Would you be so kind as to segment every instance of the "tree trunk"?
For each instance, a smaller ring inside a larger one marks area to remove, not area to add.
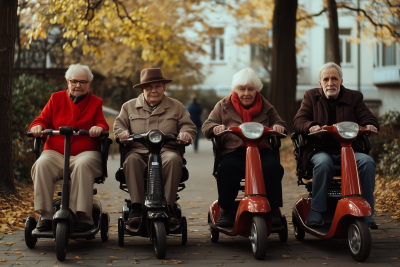
[[[296,96],[297,74],[296,51],[296,16],[298,1],[296,0],[275,0],[275,7],[273,17],[273,43],[271,81],[271,87],[268,94],[269,95],[268,100],[275,108],[279,115],[287,124],[289,132],[292,132],[293,123],[293,119],[296,113]]]
[[[332,57],[333,62],[339,65],[340,66],[341,61],[341,57],[339,45],[339,33],[338,18],[336,0],[328,0],[328,9],[329,31],[329,39]]]
[[[18,0],[0,0],[0,115],[0,123],[1,127],[0,136],[0,197],[9,196],[13,195],[19,197],[15,187],[13,178],[12,155],[12,74],[14,58],[14,48],[16,36],[16,23]]]

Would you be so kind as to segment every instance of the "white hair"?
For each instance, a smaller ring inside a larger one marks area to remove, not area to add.
[[[235,74],[232,79],[231,89],[232,91],[236,91],[238,86],[252,85],[258,92],[262,90],[263,85],[257,74],[250,68],[244,68]]]
[[[342,70],[338,65],[333,62],[329,62],[321,66],[321,68],[319,70],[319,79],[321,82],[322,76],[323,71],[329,68],[336,68],[337,72],[338,71],[340,78],[341,79],[343,79],[343,75]]]
[[[72,78],[72,73],[78,71],[84,71],[86,72],[88,77],[88,81],[91,82],[93,79],[93,75],[91,71],[87,65],[82,65],[78,63],[77,64],[73,64],[69,66],[68,70],[66,72],[65,77],[68,81],[69,80]]]

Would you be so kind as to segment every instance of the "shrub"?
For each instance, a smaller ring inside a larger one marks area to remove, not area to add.
[[[32,152],[33,148],[33,139],[26,137],[26,133],[29,129],[29,126],[34,119],[39,115],[49,99],[52,93],[58,91],[58,86],[33,76],[22,75],[17,79],[13,80],[12,97],[12,132],[13,159],[14,179],[23,180],[30,178],[30,170],[35,160],[35,156]]]

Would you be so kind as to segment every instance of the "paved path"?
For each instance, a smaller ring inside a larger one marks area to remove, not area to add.
[[[49,239],[40,239],[34,249],[28,249],[24,243],[23,231],[18,231],[12,235],[0,235],[0,259],[6,259],[6,262],[0,262],[0,266],[132,266],[137,265],[189,264],[193,266],[311,266],[329,265],[334,266],[353,266],[359,264],[353,261],[347,249],[346,240],[321,240],[307,234],[304,241],[300,242],[296,241],[291,223],[291,208],[297,198],[306,191],[303,187],[298,187],[293,177],[287,172],[283,180],[284,196],[284,202],[283,213],[287,215],[289,226],[289,238],[287,244],[281,244],[277,234],[272,234],[269,238],[267,257],[262,261],[255,260],[252,255],[250,241],[242,237],[231,237],[221,234],[218,244],[211,244],[207,222],[207,214],[208,208],[212,201],[217,198],[217,191],[215,179],[211,176],[213,161],[211,142],[201,139],[199,153],[194,153],[192,147],[188,147],[186,154],[190,178],[186,184],[187,188],[180,193],[183,213],[188,219],[189,226],[188,241],[186,246],[180,246],[180,236],[168,237],[167,242],[168,246],[165,260],[161,261],[154,256],[152,245],[148,239],[139,237],[125,237],[125,244],[123,248],[118,247],[117,230],[116,226],[118,217],[127,194],[118,189],[118,183],[114,180],[114,175],[119,163],[117,156],[109,162],[109,178],[104,185],[96,185],[99,193],[97,197],[101,199],[103,204],[111,214],[111,235],[108,242],[102,243],[100,237],[90,241],[82,240],[69,242],[67,258],[64,262],[58,262],[55,253],[55,243]],[[400,224],[391,222],[389,216],[375,216],[376,221],[380,224],[380,230],[372,231],[372,250],[369,259],[360,265],[391,266],[400,266]],[[12,245],[5,245],[10,242],[16,242]]]

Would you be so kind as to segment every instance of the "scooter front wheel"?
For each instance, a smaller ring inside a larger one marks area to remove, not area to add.
[[[292,223],[293,225],[295,238],[299,241],[301,241],[303,240],[305,236],[305,232],[304,230],[300,228],[299,223],[296,217],[293,211],[292,213]]]
[[[371,249],[371,235],[370,230],[367,224],[363,218],[354,218],[351,222],[348,228],[348,244],[350,253],[354,260],[358,262],[362,262],[366,260],[369,256]]]
[[[35,237],[32,235],[32,231],[36,228],[37,223],[34,217],[33,216],[29,216],[26,221],[25,224],[25,230],[24,234],[25,238],[25,242],[27,246],[27,247],[31,249],[34,248],[37,242],[37,237]]]
[[[165,258],[166,252],[166,232],[164,223],[161,221],[154,221],[153,224],[153,245],[156,257],[159,259],[161,259]]]
[[[288,239],[288,229],[286,217],[283,215],[281,219],[281,223],[284,229],[282,230],[278,233],[279,237],[281,243],[286,243]]]
[[[217,243],[219,239],[219,232],[213,228],[212,229],[211,224],[210,211],[208,214],[208,220],[210,232],[210,236],[212,243]]]
[[[101,222],[100,220],[101,226],[101,236],[102,242],[104,242],[108,241],[109,237],[109,218],[108,213],[104,212],[101,215]]]
[[[252,219],[251,223],[251,227],[249,239],[250,239],[252,247],[253,255],[257,260],[263,260],[267,252],[267,247],[268,239],[266,223],[264,218],[260,216],[254,216]]]
[[[58,260],[60,261],[64,261],[66,257],[66,252],[68,244],[69,234],[69,225],[67,221],[61,221],[57,223],[56,230],[56,255]]]

